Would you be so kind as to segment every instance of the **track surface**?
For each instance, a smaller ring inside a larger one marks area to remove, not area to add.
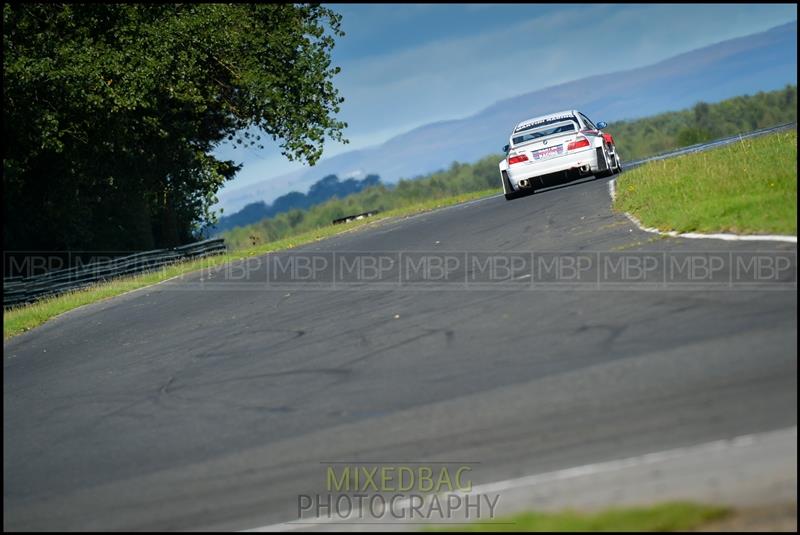
[[[355,289],[280,290],[222,280],[212,288],[194,288],[195,275],[76,310],[4,344],[4,529],[244,529],[296,519],[297,494],[324,490],[324,461],[474,461],[473,481],[482,483],[797,425],[797,288],[780,290],[663,290]],[[512,202],[496,197],[383,224],[304,247],[305,251],[797,251],[794,244],[653,238],[611,211],[606,180],[587,180],[545,190]],[[266,280],[262,268],[251,271],[251,280]]]

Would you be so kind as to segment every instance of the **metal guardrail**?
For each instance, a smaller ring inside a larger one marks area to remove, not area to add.
[[[347,223],[351,221],[363,219],[367,217],[370,217],[380,212],[377,210],[374,210],[352,215],[332,220],[332,224],[336,225],[337,224]]]
[[[649,162],[694,153],[701,152],[741,141],[745,139],[753,138],[778,132],[787,130],[796,129],[797,123],[793,122],[760,129],[746,133],[738,134],[715,140],[709,142],[705,142],[669,151],[642,159],[629,162],[622,161],[624,170],[629,170]],[[624,153],[620,156],[624,157]]]
[[[70,268],[48,272],[40,275],[26,277],[16,276],[3,279],[3,307],[8,307],[33,302],[46,296],[51,296],[79,289],[106,280],[126,275],[151,271],[181,260],[203,257],[224,252],[227,248],[223,238],[215,238],[169,249],[153,250]]]

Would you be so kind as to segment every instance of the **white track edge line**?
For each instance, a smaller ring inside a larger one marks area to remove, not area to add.
[[[661,462],[693,454],[725,450],[750,446],[763,439],[787,433],[797,433],[797,425],[787,428],[760,433],[747,434],[725,439],[721,439],[701,444],[648,453],[642,455],[579,466],[474,486],[470,492],[477,494],[494,493],[513,489],[597,474]],[[302,521],[291,521],[263,526],[241,531],[250,532],[291,531],[301,529],[308,529],[314,524],[335,524],[348,519],[336,519],[320,517],[313,519],[306,519]],[[398,509],[406,509],[410,504],[410,499],[398,501]]]
[[[680,233],[676,231],[662,231],[656,228],[646,227],[634,216],[628,212],[623,213],[638,229],[646,232],[673,237],[677,237],[693,239],[715,239],[731,241],[772,241],[793,243],[797,243],[797,236],[785,235],[743,235],[727,233],[706,234],[690,232],[691,233]],[[609,193],[613,203],[616,196],[616,178],[612,178],[608,183]]]

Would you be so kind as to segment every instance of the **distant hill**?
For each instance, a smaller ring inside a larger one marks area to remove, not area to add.
[[[361,180],[350,178],[341,181],[336,175],[328,175],[318,181],[311,186],[307,194],[294,191],[275,199],[272,204],[268,204],[263,201],[248,204],[241,210],[228,216],[221,217],[216,225],[207,229],[204,233],[208,235],[216,234],[236,227],[248,225],[293,209],[306,209],[336,197],[344,197],[380,183],[379,175],[370,174]]]
[[[380,172],[384,182],[393,183],[402,178],[411,178],[445,168],[453,161],[472,162],[490,153],[497,152],[506,142],[511,127],[521,119],[555,110],[578,108],[594,120],[607,122],[643,117],[666,111],[690,107],[699,101],[716,102],[738,95],[778,89],[797,81],[797,23],[793,22],[764,32],[726,41],[686,53],[646,67],[585,78],[503,100],[469,117],[426,125],[395,137],[380,145],[345,153],[320,161],[315,167],[281,176],[282,182],[292,184],[293,189],[302,189],[320,174],[343,174],[355,170]],[[268,199],[272,190],[268,180],[220,193],[220,205],[228,209],[241,207],[255,200]]]

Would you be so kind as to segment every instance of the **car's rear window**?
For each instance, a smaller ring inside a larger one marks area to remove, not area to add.
[[[549,124],[531,129],[523,133],[512,138],[512,145],[518,145],[539,138],[561,133],[578,130],[577,125],[574,121],[562,121],[564,120],[554,124]]]

